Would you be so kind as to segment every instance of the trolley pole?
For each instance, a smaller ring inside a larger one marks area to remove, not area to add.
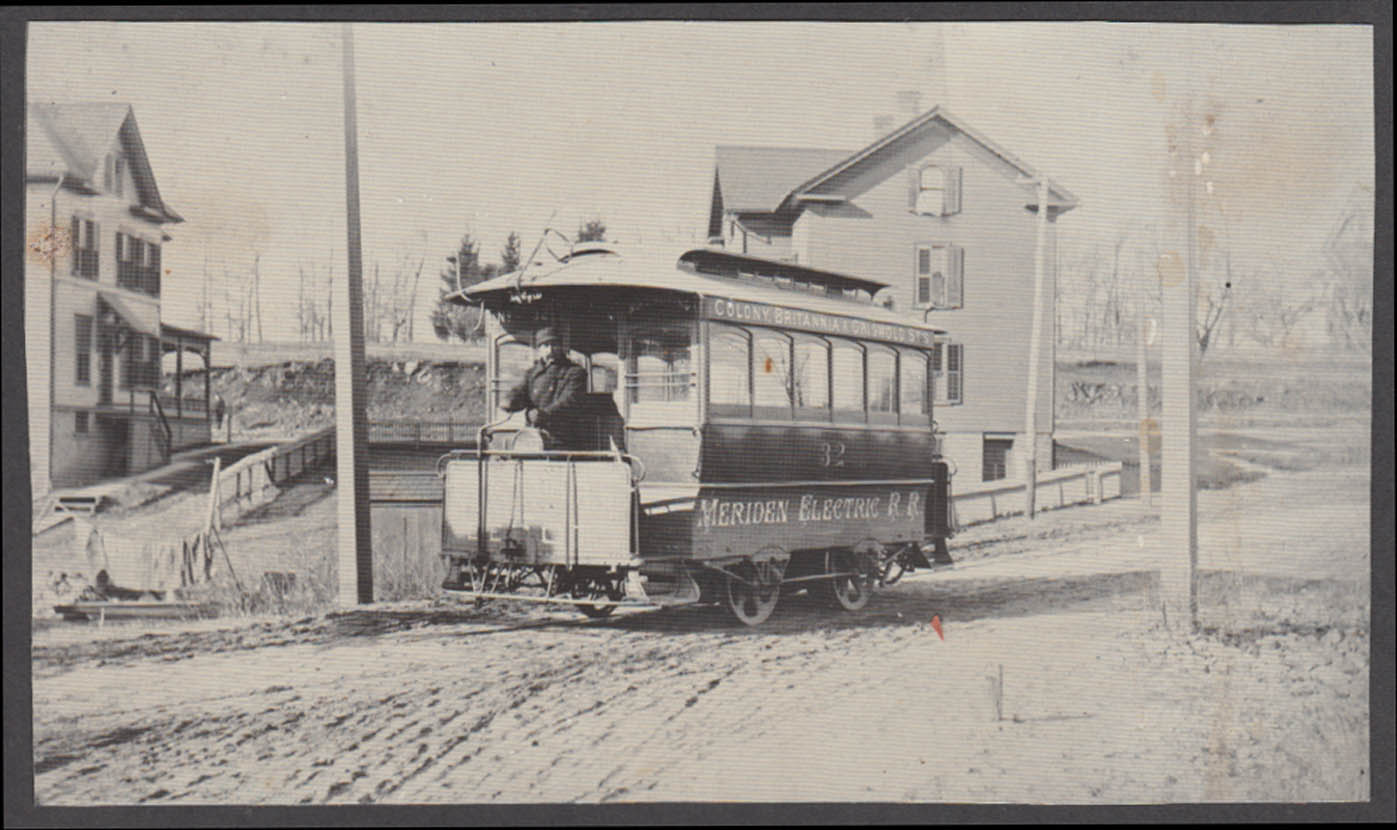
[[[338,547],[338,597],[341,605],[373,603],[373,575],[368,494],[368,474],[364,452],[367,442],[366,396],[364,386],[365,364],[362,303],[362,265],[360,241],[360,211],[357,154],[357,123],[352,26],[343,23],[343,75],[348,272],[337,302],[334,345],[335,365]]]
[[[1197,619],[1197,510],[1194,454],[1197,447],[1195,374],[1198,366],[1195,327],[1197,250],[1195,206],[1198,180],[1203,165],[1198,152],[1198,130],[1191,99],[1184,104],[1182,119],[1175,132],[1176,150],[1170,161],[1170,204],[1176,220],[1182,222],[1184,250],[1165,253],[1159,263],[1164,308],[1162,354],[1163,359],[1162,526],[1161,592],[1167,625],[1179,631],[1192,631]]]
[[[1037,201],[1037,237],[1035,251],[1035,273],[1025,420],[1024,476],[1025,486],[1025,516],[1031,520],[1035,518],[1036,497],[1037,445],[1037,423],[1039,372],[1042,332],[1042,312],[1046,262],[1046,243],[1049,187],[1046,177],[1038,180]]]

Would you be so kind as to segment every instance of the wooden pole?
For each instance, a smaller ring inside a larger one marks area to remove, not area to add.
[[[1182,222],[1183,252],[1172,251],[1161,257],[1160,270],[1164,304],[1162,355],[1163,359],[1162,522],[1161,592],[1167,624],[1178,631],[1191,631],[1197,622],[1197,511],[1194,457],[1197,447],[1195,374],[1197,357],[1196,324],[1196,228],[1195,205],[1198,176],[1195,171],[1198,130],[1190,102],[1186,102],[1176,134],[1177,151],[1171,162],[1170,202],[1176,223]]]
[[[1138,441],[1138,458],[1140,473],[1140,499],[1146,507],[1152,506],[1150,437],[1155,431],[1155,425],[1149,416],[1148,372],[1148,316],[1146,310],[1147,291],[1142,279],[1138,292],[1137,303],[1138,326],[1136,350],[1139,430]]]
[[[206,534],[212,530],[218,521],[217,517],[219,509],[220,493],[221,456],[216,456],[214,462],[210,485],[209,498],[204,529]]]
[[[368,474],[364,452],[367,442],[362,270],[357,151],[357,125],[352,24],[343,24],[343,73],[348,271],[337,308],[339,317],[334,346],[335,357],[338,537],[338,595],[341,605],[365,604],[373,602],[373,575],[368,496]]]
[[[1037,205],[1037,239],[1035,249],[1035,269],[1027,395],[1025,407],[1025,446],[1023,450],[1025,491],[1025,516],[1030,519],[1036,518],[1037,423],[1039,371],[1043,322],[1042,311],[1045,276],[1048,199],[1049,187],[1045,177],[1038,180]]]

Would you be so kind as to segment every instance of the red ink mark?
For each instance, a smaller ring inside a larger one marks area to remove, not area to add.
[[[934,629],[940,639],[943,641],[945,640],[939,615],[934,615],[931,621],[932,628]]]
[[[773,362],[771,358],[767,357],[764,364],[764,373],[771,373],[773,370]]]

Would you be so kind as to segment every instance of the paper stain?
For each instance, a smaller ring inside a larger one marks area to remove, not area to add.
[[[57,254],[71,246],[71,232],[66,228],[52,226],[45,220],[28,233],[26,241],[26,256],[30,261],[45,267],[51,267]]]
[[[1206,256],[1208,252],[1216,243],[1216,235],[1209,225],[1200,225],[1197,230],[1197,237],[1200,250],[1200,254]]]
[[[931,622],[931,626],[940,639],[944,642],[945,638],[943,632],[941,621],[938,615],[933,615]]]
[[[1151,81],[1151,93],[1154,99],[1159,102],[1163,102],[1165,98],[1167,90],[1167,85],[1164,75],[1159,71],[1155,71],[1152,76]]]
[[[1163,285],[1171,287],[1183,284],[1185,276],[1185,268],[1183,258],[1178,251],[1168,251],[1161,255],[1157,261],[1156,268],[1159,278]]]

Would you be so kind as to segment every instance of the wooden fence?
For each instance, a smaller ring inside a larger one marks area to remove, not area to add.
[[[295,441],[274,446],[245,457],[218,472],[214,484],[216,491],[213,501],[218,514],[216,521],[222,524],[225,509],[231,508],[237,510],[257,505],[274,496],[277,485],[324,463],[335,455],[335,428],[328,427]]]
[[[1038,474],[1035,493],[1037,509],[1043,510],[1087,503],[1094,504],[1121,496],[1121,462],[1092,465],[1076,465]],[[963,484],[952,480],[952,502],[957,522],[960,526],[980,523],[1023,512],[1025,483],[1021,480],[1006,479],[995,481]]]

